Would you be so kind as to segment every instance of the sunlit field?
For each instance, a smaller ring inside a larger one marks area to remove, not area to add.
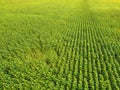
[[[120,0],[0,0],[0,90],[120,90]]]

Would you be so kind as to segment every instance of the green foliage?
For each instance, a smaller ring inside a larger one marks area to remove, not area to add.
[[[0,0],[0,90],[119,90],[120,88],[120,11],[120,0]]]

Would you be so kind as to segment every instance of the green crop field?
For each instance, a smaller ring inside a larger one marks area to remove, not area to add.
[[[120,0],[0,0],[0,90],[120,90]]]

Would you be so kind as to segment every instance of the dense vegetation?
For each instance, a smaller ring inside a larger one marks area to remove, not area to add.
[[[0,90],[120,90],[120,0],[0,0]]]

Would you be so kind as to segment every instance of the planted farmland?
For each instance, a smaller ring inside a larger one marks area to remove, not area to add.
[[[120,90],[120,1],[118,0],[64,0],[35,0],[0,0],[0,62],[0,90],[62,90]]]

